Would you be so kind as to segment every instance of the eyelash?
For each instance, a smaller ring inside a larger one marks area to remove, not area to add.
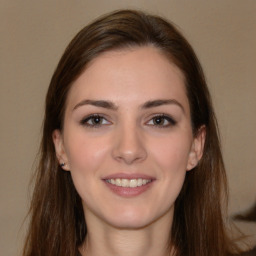
[[[151,118],[146,124],[151,125],[149,126],[154,126],[158,128],[167,128],[171,126],[175,126],[177,122],[171,117],[167,115],[163,114],[158,114]],[[112,124],[106,118],[99,114],[92,114],[85,118],[80,121],[80,124],[87,127],[92,128],[98,128],[102,126],[103,125],[107,125]],[[167,121],[169,123],[165,124],[158,124],[154,123],[154,121],[156,121],[156,119],[160,119],[162,122],[164,119],[164,123]],[[96,124],[90,123],[88,123],[96,120],[94,119],[99,119],[99,122],[101,123]],[[148,124],[151,122],[153,122],[153,123],[154,124]],[[108,123],[103,123],[101,122],[107,122]]]
[[[162,122],[162,120],[169,122],[166,124],[156,124],[154,123],[149,125],[154,126],[156,126],[158,128],[167,128],[171,126],[175,126],[177,122],[171,117],[165,114],[158,114],[151,118],[149,122],[147,122],[147,124],[152,121],[153,122],[157,120],[155,119],[161,119]]]
[[[91,128],[98,128],[103,125],[107,125],[111,123],[105,118],[102,115],[98,114],[93,114],[81,120],[80,123],[81,125]],[[94,122],[96,118],[100,120],[100,123],[98,124],[90,124],[89,122],[94,120]],[[103,119],[104,120],[108,122],[108,124],[102,124]]]

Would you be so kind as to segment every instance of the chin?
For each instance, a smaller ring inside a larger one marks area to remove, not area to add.
[[[110,225],[116,228],[121,229],[141,229],[146,227],[153,223],[162,216],[157,216],[159,215],[153,213],[152,211],[147,213],[147,211],[137,211],[133,209],[126,209],[122,211],[119,211],[121,210],[115,212],[114,217],[112,214],[111,218],[107,218]]]
[[[142,229],[150,225],[151,222],[149,221],[145,221],[145,219],[141,219],[141,218],[139,219],[121,219],[119,220],[115,219],[115,220],[110,222],[109,224],[114,227],[118,229],[124,229],[131,230],[138,229]]]

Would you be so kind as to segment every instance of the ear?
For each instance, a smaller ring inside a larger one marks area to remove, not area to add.
[[[206,130],[205,126],[201,126],[196,135],[193,140],[193,141],[189,155],[187,166],[187,171],[189,171],[196,167],[198,163],[202,157],[204,149],[205,140],[206,134]]]
[[[63,140],[62,134],[61,134],[60,130],[56,129],[58,130],[54,130],[52,134],[52,137],[55,148],[56,156],[58,159],[59,163],[63,170],[69,171],[69,167],[68,160],[65,150]]]

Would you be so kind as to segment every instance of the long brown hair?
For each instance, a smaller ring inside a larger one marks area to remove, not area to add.
[[[75,189],[69,172],[62,171],[58,163],[52,139],[52,134],[55,129],[62,129],[66,98],[72,84],[94,58],[107,51],[118,49],[151,45],[161,50],[169,60],[177,65],[184,74],[186,81],[186,91],[190,105],[192,126],[195,136],[200,127],[205,126],[206,130],[206,139],[203,156],[197,167],[187,174],[183,188],[175,203],[175,209],[172,229],[170,233],[171,243],[176,250],[176,255],[191,256],[222,256],[231,254],[234,247],[226,233],[223,208],[227,194],[226,176],[220,146],[217,125],[209,93],[201,66],[191,46],[172,24],[159,17],[132,10],[122,10],[107,15],[98,19],[81,30],[71,42],[65,51],[54,73],[47,93],[43,131],[40,152],[40,160],[38,165],[33,196],[30,209],[31,221],[24,249],[23,256],[77,256],[78,248],[83,242],[87,233],[81,200]]]

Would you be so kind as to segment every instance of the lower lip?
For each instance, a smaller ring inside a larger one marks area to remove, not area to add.
[[[149,190],[152,185],[154,181],[152,181],[144,185],[137,187],[132,188],[128,187],[123,187],[114,185],[104,180],[105,183],[110,190],[116,194],[123,197],[134,197],[139,195]]]

